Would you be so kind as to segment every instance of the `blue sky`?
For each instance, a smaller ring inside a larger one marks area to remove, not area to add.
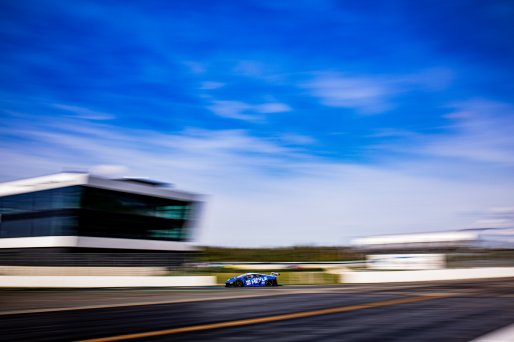
[[[82,169],[104,174],[147,176],[174,183],[177,187],[206,194],[206,209],[197,238],[204,244],[251,246],[306,244],[343,244],[361,235],[512,225],[514,208],[514,4],[509,1],[358,1],[193,1],[118,1],[0,1],[0,180],[51,173],[67,169]]]

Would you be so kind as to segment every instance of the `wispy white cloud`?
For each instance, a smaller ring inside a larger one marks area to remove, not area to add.
[[[204,74],[207,70],[206,66],[202,63],[195,61],[188,60],[182,62],[189,70],[191,73],[196,74]]]
[[[257,61],[245,60],[247,61],[242,61],[238,62],[234,68],[234,72],[239,75],[256,77],[260,77],[264,75],[265,74],[266,66],[261,62]]]
[[[212,90],[221,88],[225,86],[225,83],[221,82],[209,81],[205,81],[201,83],[200,88],[200,89],[205,90]]]
[[[456,158],[478,162],[490,162],[514,165],[514,134],[514,106],[503,103],[484,100],[473,100],[455,104],[456,110],[447,116],[451,123],[449,127],[450,133],[439,137],[435,140],[429,138],[422,151],[426,153],[441,157]]]
[[[276,102],[272,102],[260,104],[253,104],[237,101],[215,101],[207,107],[217,115],[222,117],[246,121],[259,121],[265,118],[264,114],[277,113],[291,111],[291,109],[287,104]]]
[[[264,62],[260,60],[242,60],[237,62],[231,71],[234,76],[239,77],[248,78],[256,80],[268,82],[274,84],[279,84],[284,83],[287,79],[287,71],[284,66],[276,63],[271,63],[268,61]]]
[[[275,102],[270,102],[272,103],[266,103],[254,106],[253,108],[256,112],[261,113],[267,114],[268,113],[275,113],[286,112],[291,111],[291,109],[287,104]]]
[[[108,113],[90,110],[90,109],[78,106],[69,105],[63,104],[54,104],[53,107],[73,114],[77,117],[82,119],[103,121],[101,120],[109,120],[114,119],[114,115]]]
[[[427,91],[442,91],[453,81],[453,74],[450,70],[442,68],[434,68],[421,71],[417,73],[404,75],[349,75],[337,72],[319,72],[314,75],[311,81],[304,83],[303,87],[309,90],[311,95],[320,99],[321,103],[327,106],[353,109],[362,114],[378,114],[395,108],[395,96],[406,92],[418,90]]]
[[[280,139],[283,143],[287,144],[304,145],[311,145],[315,143],[317,141],[313,137],[301,134],[291,133],[284,133],[280,135]]]
[[[439,136],[411,141],[412,151],[419,151],[418,158],[405,163],[399,159],[380,164],[364,164],[325,160],[290,146],[287,137],[258,138],[243,130],[222,130],[218,131],[191,129],[173,134],[137,129],[117,129],[112,125],[71,117],[59,122],[50,119],[35,121],[25,120],[24,124],[3,128],[22,136],[23,140],[6,140],[0,148],[2,159],[1,179],[15,178],[53,172],[66,168],[89,169],[96,165],[121,165],[133,175],[147,176],[176,184],[181,188],[209,194],[199,242],[222,245],[276,245],[305,243],[342,244],[352,237],[370,234],[461,228],[475,223],[476,218],[461,213],[483,211],[487,208],[512,207],[514,200],[512,169],[507,163],[491,169],[489,159],[479,158],[476,165],[434,154],[424,160],[425,151],[449,136]],[[460,123],[454,127],[458,136],[463,128]]]
[[[454,80],[456,76],[453,71],[447,68],[439,67],[436,67],[420,71],[410,75],[400,76],[397,81],[397,82],[406,86],[414,87],[422,89],[428,91],[441,91],[446,89]]]
[[[401,129],[389,128],[381,128],[383,129],[378,129],[373,133],[369,134],[369,137],[378,138],[387,138],[391,137],[410,138],[418,136],[418,134],[414,132],[406,130]]]
[[[355,77],[345,76],[335,73],[323,73],[314,78],[313,80],[305,84],[305,87],[310,90],[313,96],[320,98],[322,104],[327,106],[349,108],[356,109],[363,113],[368,114],[380,113],[388,110],[393,107],[390,101],[390,97],[396,90],[390,82],[376,78],[364,77]]]
[[[222,117],[236,119],[246,121],[254,121],[258,119],[254,114],[247,114],[251,106],[243,102],[235,101],[214,101],[208,108],[217,115]]]

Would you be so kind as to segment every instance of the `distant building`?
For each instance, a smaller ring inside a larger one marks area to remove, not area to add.
[[[468,229],[448,231],[403,234],[372,236],[353,239],[351,244],[354,248],[366,251],[401,251],[434,250],[464,249],[473,248],[514,248],[514,229],[508,228],[477,228],[475,229]]]
[[[52,175],[8,182],[0,184],[0,265],[45,265],[58,266],[63,265],[114,266],[171,266],[183,263],[188,254],[195,251],[191,240],[200,205],[199,195],[176,190],[163,183],[141,179],[107,179],[84,173],[61,173]]]

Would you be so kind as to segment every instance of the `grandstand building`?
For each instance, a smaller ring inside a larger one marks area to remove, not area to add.
[[[465,249],[486,248],[514,248],[514,228],[475,228],[473,229],[467,229],[447,231],[386,235],[372,236],[353,239],[351,243],[352,247],[364,251],[382,252],[399,251],[417,251],[424,250],[428,251]]]
[[[0,183],[0,265],[65,266],[173,266],[182,264],[195,249],[191,243],[201,204],[199,195],[176,190],[165,183],[135,178],[112,179],[104,178],[85,173],[68,172],[40,177]]]

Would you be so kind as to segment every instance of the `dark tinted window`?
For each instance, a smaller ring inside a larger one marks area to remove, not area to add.
[[[0,237],[5,238],[20,237],[43,236],[59,236],[76,235],[75,232],[77,218],[73,216],[51,216],[47,217],[22,219],[8,220],[2,220],[0,227]]]
[[[167,219],[186,220],[189,214],[190,204],[189,202],[175,200],[128,193],[92,188],[84,188],[84,193],[82,203],[82,207],[84,208],[109,212],[123,213],[135,215],[157,217]]]
[[[61,235],[76,235],[102,237],[139,239],[171,240],[180,241],[187,240],[188,236],[187,224],[191,206],[190,202],[169,199],[80,186],[62,188],[40,191],[24,194],[0,197],[0,237],[50,236]]]
[[[79,228],[80,235],[141,239],[172,240],[180,241],[187,239],[187,223],[191,206],[190,202],[169,199],[87,187],[84,189]]]
[[[69,187],[39,191],[30,193],[7,196],[0,198],[0,214],[9,214],[34,212],[57,209],[74,208],[78,208],[80,204],[81,187],[77,186]]]

